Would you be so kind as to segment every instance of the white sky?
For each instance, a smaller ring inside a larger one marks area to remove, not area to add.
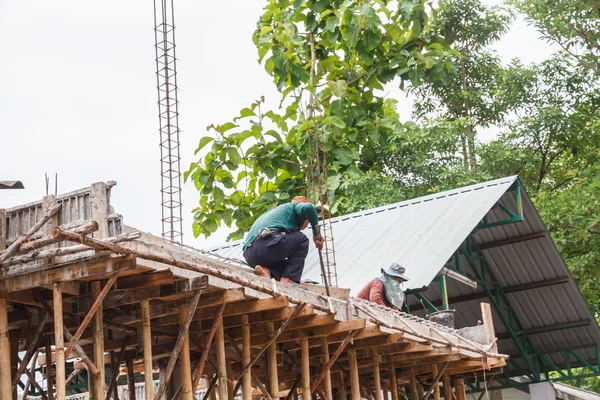
[[[112,204],[128,225],[160,235],[161,223],[157,101],[154,55],[153,10],[152,1],[0,0],[0,34],[2,38],[2,60],[0,67],[0,180],[22,180],[26,190],[0,190],[0,207],[9,207],[40,199],[45,193],[44,172],[52,177],[51,187],[54,188],[54,173],[58,173],[58,193],[89,186],[92,182],[114,180],[119,183],[113,190]],[[257,56],[251,37],[264,2],[260,0],[197,1],[176,0],[176,27],[180,113],[182,171],[187,169],[198,141],[208,125],[231,120],[243,108],[263,94],[269,106],[276,105],[278,97],[270,78],[256,62]],[[550,56],[552,49],[538,38],[537,32],[518,20],[496,48],[505,60],[517,57],[526,63],[540,61]],[[197,193],[192,183],[184,186],[184,242],[201,248],[222,242],[227,234],[219,232],[208,239],[194,239],[191,230],[191,210],[197,202]],[[410,117],[410,99],[400,98],[402,116]]]

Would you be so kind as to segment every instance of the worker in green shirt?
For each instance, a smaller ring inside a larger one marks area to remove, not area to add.
[[[257,275],[270,279],[274,278],[282,283],[295,284],[300,283],[309,246],[309,239],[301,231],[311,224],[314,244],[318,249],[322,248],[324,240],[320,234],[317,210],[305,196],[298,196],[293,198],[291,203],[281,205],[267,212],[259,217],[252,226],[243,246],[244,258]]]

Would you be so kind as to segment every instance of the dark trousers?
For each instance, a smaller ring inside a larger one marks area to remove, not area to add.
[[[283,233],[276,232],[270,238],[264,239],[257,239],[247,248],[243,255],[249,265],[254,268],[258,265],[269,269],[273,278],[279,281],[282,278],[287,278],[292,280],[297,283],[300,283],[309,246],[309,240],[302,232]]]

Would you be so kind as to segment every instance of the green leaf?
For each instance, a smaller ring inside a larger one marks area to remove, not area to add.
[[[314,3],[310,5],[310,10],[314,12],[315,13],[319,14],[325,10],[329,4],[329,0],[318,0],[313,2]]]
[[[220,205],[224,203],[225,196],[223,190],[216,186],[213,188],[212,195],[215,202],[215,203]]]
[[[334,148],[333,152],[337,161],[339,161],[341,165],[350,165],[354,161],[353,157],[353,153],[351,149],[342,147],[340,148]]]
[[[210,233],[213,233],[219,228],[218,221],[212,218],[207,218],[202,222],[202,226]]]
[[[224,124],[217,127],[217,131],[222,134],[233,128],[239,126],[231,122],[228,122]]]
[[[214,140],[214,138],[209,136],[205,136],[200,139],[199,144],[194,153],[195,154],[196,154],[209,143]]]
[[[186,171],[184,173],[184,182],[187,182],[187,180],[189,176],[192,172],[196,171],[198,167],[198,164],[194,162],[190,164],[190,168]]]
[[[194,237],[197,238],[201,233],[201,224],[196,221],[194,221],[192,225]]]
[[[243,117],[256,116],[255,112],[249,108],[243,108],[240,113],[241,117]]]
[[[242,204],[244,196],[244,193],[240,190],[236,190],[238,191],[233,192],[230,196],[231,201],[233,206],[237,206],[236,207]]]
[[[349,10],[347,10],[344,16],[343,24],[340,28],[341,33],[342,37],[348,48],[352,49],[356,46],[360,29],[358,18]]]
[[[331,119],[331,123],[335,126],[341,129],[344,129],[346,126],[346,124],[340,117],[336,116],[332,116]]]
[[[227,154],[229,158],[232,162],[236,164],[240,164],[242,163],[242,159],[237,149],[232,147],[227,149]]]
[[[311,13],[309,13],[306,17],[306,22],[305,20],[306,28],[309,32],[314,32],[317,26],[317,23],[315,14]]]
[[[346,82],[342,80],[338,80],[334,81],[330,81],[326,83],[328,87],[334,95],[338,97],[342,97],[344,94],[347,88],[347,82]]]

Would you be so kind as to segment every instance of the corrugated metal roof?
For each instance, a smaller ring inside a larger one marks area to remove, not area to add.
[[[396,261],[405,266],[410,280],[406,285],[406,289],[430,286],[423,295],[432,302],[441,300],[439,285],[432,280],[485,215],[491,222],[505,217],[495,205],[499,203],[512,210],[516,209],[515,193],[509,190],[518,178],[513,176],[331,219],[335,241],[339,287],[349,287],[354,295],[371,279],[379,275],[380,268]],[[528,335],[535,351],[543,352],[600,343],[600,329],[550,236],[546,235],[540,238],[487,249],[484,254],[501,286],[507,288],[554,279],[563,283],[511,292],[507,296],[525,330],[571,323],[576,325],[588,321],[587,325]],[[478,230],[474,237],[481,244],[538,232],[546,232],[546,228],[526,192],[522,190],[524,221]],[[451,308],[456,309],[456,327],[471,326],[481,319],[480,302],[485,300],[481,286],[475,289],[448,279],[448,290]],[[311,245],[303,278],[321,281],[317,250]],[[243,259],[240,241],[209,249],[222,256]],[[519,350],[510,339],[499,339],[499,352],[515,355]],[[592,348],[583,348],[576,351],[583,359],[596,362],[596,354]],[[562,367],[568,363],[562,354],[554,354],[549,357],[555,364]],[[494,322],[497,333],[502,338],[506,331],[498,316],[494,314]],[[418,301],[410,295],[410,306],[419,306]],[[517,357],[512,360],[523,366],[522,360]],[[576,365],[576,360],[570,359],[571,365]],[[523,374],[516,369],[511,374]]]

